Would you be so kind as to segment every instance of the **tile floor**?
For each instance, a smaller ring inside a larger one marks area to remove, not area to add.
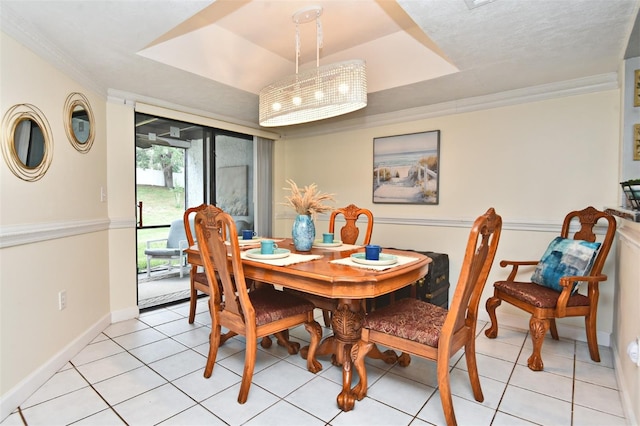
[[[188,307],[186,303],[143,313],[140,318],[111,325],[0,424],[5,425],[23,424],[34,425],[76,424],[81,425],[297,425],[443,425],[444,421],[437,387],[435,364],[415,357],[407,369],[373,360],[368,363],[370,389],[367,396],[351,412],[343,412],[337,408],[335,399],[341,388],[341,370],[322,357],[323,370],[314,376],[305,369],[305,361],[275,344],[268,350],[260,348],[248,400],[243,406],[236,402],[244,359],[244,343],[239,337],[233,338],[220,348],[211,379],[203,378],[210,325],[205,299],[200,299],[196,324],[187,323]],[[601,364],[591,362],[586,344],[568,340],[546,341],[543,347],[544,372],[532,372],[525,365],[532,346],[525,331],[501,328],[497,340],[488,340],[481,331],[486,324],[478,325],[477,353],[485,402],[479,403],[472,398],[464,357],[459,353],[450,360],[454,406],[459,425],[625,425],[610,349],[601,346]],[[292,337],[304,343],[309,339],[303,327],[291,331]]]

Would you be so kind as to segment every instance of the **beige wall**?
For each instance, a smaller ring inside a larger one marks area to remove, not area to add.
[[[88,330],[108,323],[110,315],[108,255],[108,221],[107,204],[100,201],[100,188],[107,184],[106,143],[106,105],[104,99],[79,85],[4,34],[0,33],[0,61],[1,67],[0,92],[0,109],[3,115],[13,104],[32,103],[43,112],[50,126],[53,138],[53,156],[51,166],[43,178],[35,182],[22,181],[10,172],[3,159],[0,168],[0,227],[3,245],[0,251],[0,393],[4,402],[29,396],[19,394],[25,383],[32,384],[37,373],[52,373],[69,359],[60,353],[86,344],[81,338]],[[86,154],[79,153],[69,142],[64,129],[63,107],[68,94],[78,91],[86,95],[95,115],[96,134],[92,149]],[[67,291],[67,309],[58,311],[58,293],[61,289]],[[13,235],[16,239],[4,238]]]
[[[619,129],[619,91],[608,91],[445,116],[389,126],[276,142],[276,225],[277,235],[289,235],[293,215],[280,201],[284,199],[285,179],[291,178],[300,185],[316,183],[322,191],[335,194],[337,207],[352,203],[371,209],[378,222],[374,227],[373,241],[385,246],[445,252],[450,256],[452,285],[456,282],[471,221],[492,206],[503,216],[505,226],[496,259],[539,259],[549,241],[559,232],[559,225],[567,212],[591,205],[597,208],[616,205]],[[437,206],[419,205],[372,204],[372,141],[374,137],[402,134],[440,129],[440,202]],[[612,326],[612,308],[615,277],[615,266],[612,255],[605,269],[611,279],[602,286],[598,324],[600,343],[608,345]],[[559,327],[570,326],[564,336],[585,340],[583,320],[573,318],[559,321]],[[526,328],[528,320],[518,311],[504,304],[498,310],[499,319],[511,314]],[[495,267],[488,282],[505,276],[505,272]],[[318,221],[319,233],[328,226],[326,219]],[[489,284],[485,290],[485,299],[492,290]]]

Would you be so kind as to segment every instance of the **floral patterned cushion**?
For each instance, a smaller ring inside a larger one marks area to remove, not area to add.
[[[533,283],[519,282],[501,281],[495,283],[494,287],[504,293],[517,299],[539,308],[555,308],[559,297],[560,293],[550,288]],[[570,296],[567,306],[588,306],[589,302],[587,297],[578,293],[575,293]]]
[[[290,293],[276,290],[270,286],[262,286],[248,293],[256,314],[256,324],[259,326],[291,316],[314,310],[314,305],[306,300]]]
[[[408,298],[402,299],[391,305],[374,311],[366,315],[363,326],[369,329],[410,340],[433,347],[437,347],[440,333],[448,312],[446,309],[417,299]]]

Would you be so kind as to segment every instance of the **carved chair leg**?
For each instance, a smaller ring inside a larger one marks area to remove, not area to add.
[[[598,348],[596,326],[596,316],[592,314],[592,315],[585,316],[585,325],[587,340],[588,345],[591,359],[596,362],[600,362],[599,350]]]
[[[450,385],[448,358],[443,359],[445,360],[438,360],[437,365],[438,386],[440,393],[441,402],[447,425],[457,425],[453,406]]]
[[[314,374],[322,370],[322,366],[316,358],[316,352],[318,348],[322,335],[322,330],[320,324],[314,320],[305,323],[304,325],[311,338],[310,344],[306,353],[307,369]]]
[[[531,317],[529,324],[530,326],[530,330],[533,346],[533,350],[532,354],[528,359],[528,367],[534,371],[542,371],[544,367],[541,355],[541,350],[544,339],[544,337],[549,329],[550,323],[548,319],[542,319]]]
[[[550,328],[549,328],[551,335],[554,340],[559,340],[559,335],[557,330],[555,318],[550,318],[552,319],[549,319],[550,324]]]
[[[189,324],[193,324],[195,319],[195,315],[197,300],[197,291],[194,287],[193,281],[191,281],[190,302],[190,306],[188,322]]]
[[[465,346],[465,356],[466,360],[467,368],[472,389],[475,400],[479,402],[484,402],[484,397],[482,391],[478,373],[476,356],[475,345],[475,339],[471,339]]]
[[[351,355],[352,362],[359,376],[359,383],[351,390],[355,397],[358,401],[362,400],[367,394],[368,384],[365,364],[364,360],[369,352],[375,345],[372,343],[360,340],[352,346]]]
[[[489,338],[496,338],[498,333],[498,324],[496,314],[495,312],[497,307],[501,305],[501,299],[494,296],[486,300],[486,309],[491,321],[491,325],[489,329],[485,330],[485,335]]]
[[[220,345],[220,334],[221,330],[220,326],[212,326],[212,330],[209,337],[210,342],[209,343],[210,346],[209,349],[206,366],[205,365],[204,377],[207,378],[211,377],[212,373],[215,363],[218,349]]]
[[[249,390],[252,380],[257,354],[257,339],[246,339],[246,347],[245,360],[242,378],[241,385],[238,397],[238,403],[243,404],[247,401]]]

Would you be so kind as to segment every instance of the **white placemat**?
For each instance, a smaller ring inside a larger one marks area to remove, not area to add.
[[[333,263],[340,264],[355,267],[368,269],[380,271],[403,265],[419,260],[415,257],[395,255],[399,261],[397,263],[389,265],[367,265],[354,262],[350,257],[329,261]]]
[[[359,245],[343,244],[339,246],[329,247],[312,246],[315,249],[327,250],[334,251],[341,251],[352,250],[357,249],[363,247]]]
[[[288,256],[284,258],[274,259],[257,259],[248,257],[246,252],[244,250],[241,254],[241,258],[244,259],[268,264],[278,266],[286,266],[318,259],[323,257],[320,255],[305,255],[294,253],[292,253]]]

